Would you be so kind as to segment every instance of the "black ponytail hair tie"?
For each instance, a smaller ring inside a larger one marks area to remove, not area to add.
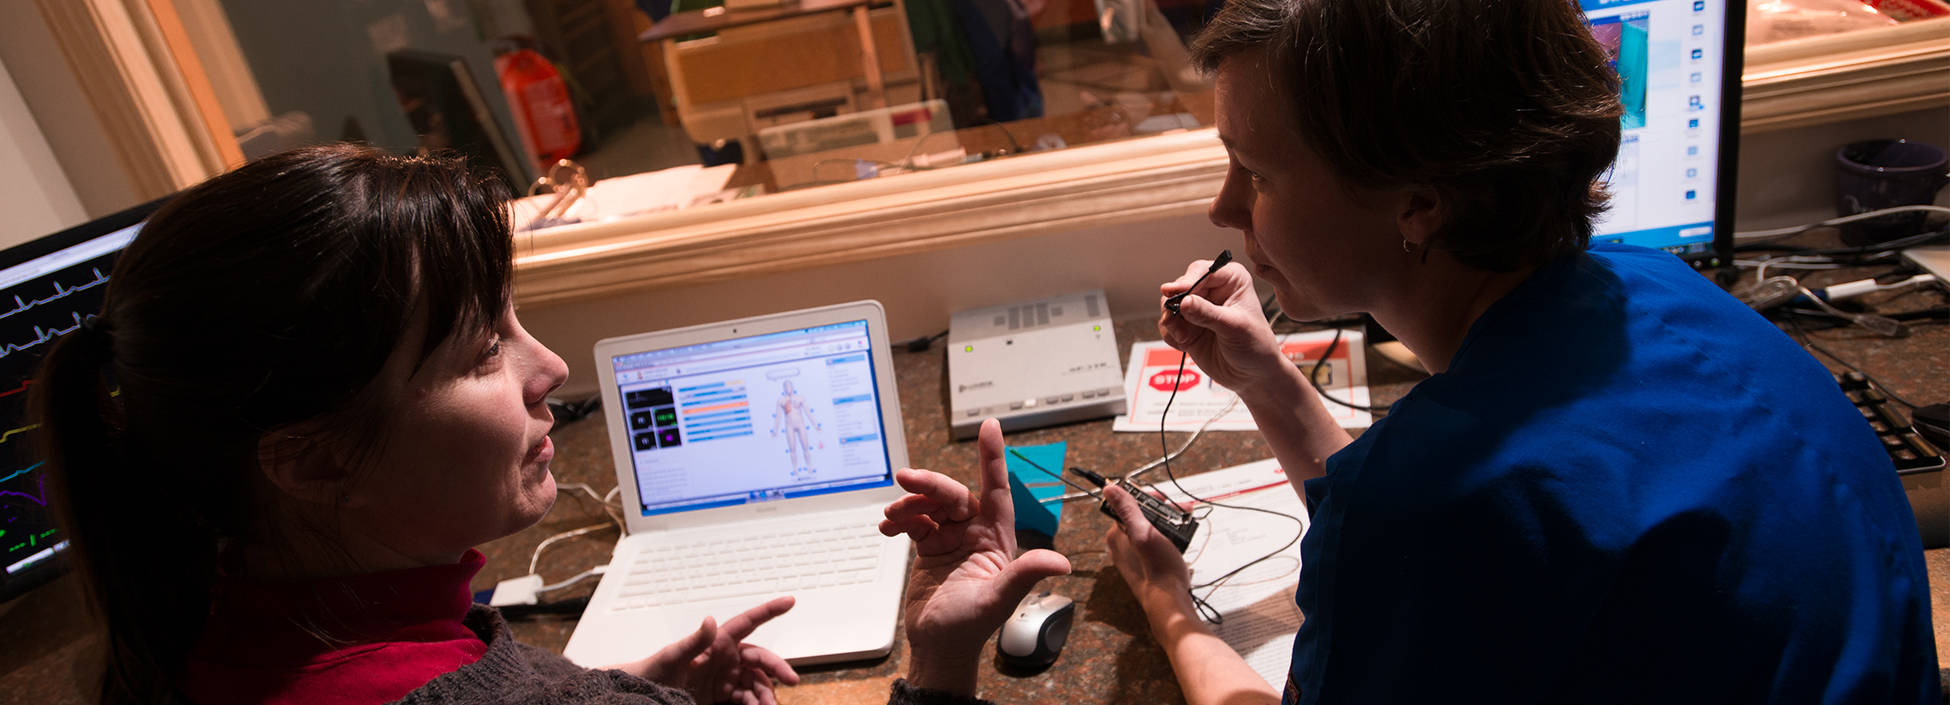
[[[87,315],[82,318],[78,334],[91,343],[90,349],[100,351],[95,353],[104,363],[114,359],[114,340],[110,326],[98,315]]]

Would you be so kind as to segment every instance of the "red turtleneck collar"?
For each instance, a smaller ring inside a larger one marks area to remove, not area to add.
[[[295,703],[342,705],[393,702],[438,676],[480,659],[488,646],[461,622],[473,601],[468,584],[486,561],[480,552],[471,550],[456,564],[286,584],[253,584],[220,579],[212,617],[187,664],[181,690],[200,705],[245,705]]]

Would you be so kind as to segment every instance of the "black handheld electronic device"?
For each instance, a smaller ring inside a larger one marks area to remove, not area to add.
[[[1182,300],[1193,292],[1207,278],[1233,260],[1229,249],[1221,252],[1213,261],[1208,270],[1185,291],[1169,297],[1164,301],[1164,307],[1171,315],[1180,315],[1179,309]]]
[[[1181,554],[1188,549],[1190,542],[1198,527],[1198,521],[1188,512],[1124,480],[1118,480],[1116,484],[1135,499],[1141,511],[1154,528],[1171,541]],[[1102,475],[1080,468],[1070,468],[1102,489],[1107,481]],[[1099,510],[1122,525],[1123,521],[1107,503],[1102,502]]]

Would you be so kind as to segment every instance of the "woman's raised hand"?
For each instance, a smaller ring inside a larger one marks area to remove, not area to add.
[[[1222,267],[1192,289],[1211,265],[1210,259],[1191,263],[1185,275],[1161,286],[1161,310],[1163,299],[1191,290],[1179,305],[1180,315],[1163,312],[1159,328],[1167,344],[1188,354],[1213,381],[1232,390],[1251,390],[1256,380],[1267,375],[1289,373],[1291,366],[1285,359],[1265,317],[1251,277],[1243,265],[1235,262]]]
[[[924,470],[902,469],[895,480],[910,493],[888,506],[879,530],[888,537],[907,533],[915,542],[917,554],[907,588],[904,619],[910,650],[909,683],[918,687],[973,696],[982,645],[1004,622],[1028,591],[1044,578],[1069,573],[1071,564],[1061,555],[1041,548],[1016,556],[1013,509],[999,423],[992,418],[982,425],[977,446],[981,481],[980,492],[973,492],[951,477]]]
[[[791,609],[794,598],[781,597],[726,620],[721,626],[708,616],[698,630],[643,660],[616,668],[654,682],[685,691],[698,703],[737,703],[741,705],[776,705],[774,682],[791,685],[799,682],[799,676],[781,657],[761,647],[742,643],[756,628]]]

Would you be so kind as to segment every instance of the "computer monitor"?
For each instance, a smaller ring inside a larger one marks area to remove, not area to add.
[[[1579,0],[1595,36],[1608,50],[1621,79],[1622,138],[1618,157],[1605,177],[1612,195],[1611,209],[1598,222],[1592,239],[1663,249],[1702,267],[1720,267],[1731,262],[1744,37],[1744,3],[1733,0]]]
[[[11,600],[64,572],[67,541],[48,510],[48,475],[36,449],[36,424],[28,415],[26,401],[43,353],[54,339],[80,325],[82,317],[99,312],[107,280],[118,256],[139,230],[141,222],[165,202],[158,200],[0,251],[0,568],[0,601]]]

